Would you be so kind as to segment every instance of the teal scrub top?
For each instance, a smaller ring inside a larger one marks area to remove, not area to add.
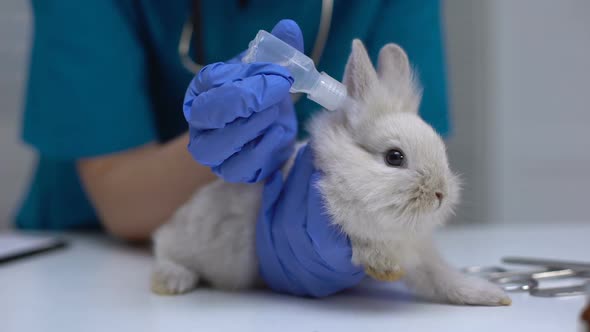
[[[96,214],[81,185],[75,166],[76,159],[119,152],[154,141],[165,142],[188,130],[182,114],[182,102],[185,90],[194,74],[182,67],[177,50],[181,30],[191,11],[191,2],[187,0],[168,1],[152,0],[135,1],[115,0],[33,0],[34,34],[22,134],[24,141],[36,150],[38,157],[31,183],[15,219],[17,227],[33,229],[100,228]],[[441,37],[440,5],[438,0],[391,0],[387,1],[335,0],[329,37],[318,68],[335,77],[342,76],[353,38],[363,39],[374,62],[381,47],[388,42],[396,42],[406,50],[424,87],[421,115],[443,136],[449,132],[444,53]],[[201,1],[205,63],[228,60],[244,49],[260,28],[270,31],[279,19],[290,18],[298,22],[304,34],[306,54],[311,53],[320,21],[321,1],[313,0],[286,1],[251,0],[243,7],[236,1]],[[302,98],[296,105],[298,117],[303,124],[318,106]]]

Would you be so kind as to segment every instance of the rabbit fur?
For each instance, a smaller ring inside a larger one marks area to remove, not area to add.
[[[420,295],[435,301],[459,304],[488,305],[509,305],[511,299],[497,286],[485,280],[463,274],[451,267],[441,258],[433,244],[432,235],[435,228],[447,220],[459,199],[459,181],[449,168],[445,146],[440,136],[418,116],[421,93],[406,54],[399,46],[392,44],[384,45],[379,54],[376,72],[361,41],[354,40],[344,76],[344,82],[352,100],[337,112],[320,112],[311,120],[309,128],[315,166],[325,174],[318,184],[333,222],[350,237],[353,253],[352,262],[365,268],[369,275],[382,280],[395,279],[403,275],[403,280]],[[153,235],[156,264],[152,277],[152,288],[155,293],[172,294],[187,292],[203,280],[218,288],[236,290],[260,285],[255,250],[255,226],[262,190],[262,184],[231,184],[218,180],[198,191],[166,224],[158,229]],[[405,154],[403,167],[393,167],[386,163],[384,155],[392,149],[398,149]],[[284,168],[286,175],[292,160]]]

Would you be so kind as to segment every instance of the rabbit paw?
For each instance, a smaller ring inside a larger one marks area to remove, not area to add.
[[[383,271],[379,271],[373,268],[369,267],[366,268],[365,271],[366,274],[375,279],[381,281],[387,281],[389,282],[396,281],[402,278],[404,275],[403,271],[397,265],[396,268],[391,270]]]
[[[457,280],[455,280],[445,286],[446,289],[439,289],[439,294],[443,295],[448,302],[456,304],[481,305],[486,306],[509,306],[512,302],[509,296],[498,286],[486,280],[469,276],[463,276]]]
[[[159,295],[176,295],[185,293],[193,289],[196,285],[198,281],[198,276],[193,272],[183,266],[170,261],[158,261],[155,269],[152,274],[151,287],[152,292]]]

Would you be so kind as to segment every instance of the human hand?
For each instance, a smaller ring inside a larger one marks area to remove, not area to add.
[[[365,275],[362,267],[353,265],[351,261],[352,251],[349,240],[339,227],[332,223],[324,208],[321,195],[316,186],[322,174],[314,168],[312,152],[310,146],[305,146],[299,152],[287,180],[283,182],[282,171],[277,171],[268,178],[264,189],[261,208],[257,223],[256,238],[256,248],[262,277],[270,288],[276,291],[302,296],[323,297],[353,286],[359,283]]]
[[[288,159],[292,152],[297,132],[297,122],[289,90],[293,82],[288,70],[276,64],[260,63],[243,64],[239,62],[241,55],[224,63],[214,63],[203,68],[191,82],[187,90],[183,107],[184,116],[189,125],[189,141],[188,150],[196,161],[211,168],[214,173],[229,182],[258,182],[279,168]],[[303,52],[303,39],[301,31],[295,22],[290,20],[282,20],[272,29],[273,34]]]

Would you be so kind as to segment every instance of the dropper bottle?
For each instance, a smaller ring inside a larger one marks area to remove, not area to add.
[[[319,73],[316,69],[311,59],[288,44],[266,31],[260,30],[257,34],[254,40],[249,43],[249,47],[245,55],[242,60],[244,63],[261,62],[268,62],[280,65],[288,69],[293,77],[294,82],[290,90],[291,93],[301,92],[307,94],[308,98],[312,100],[328,110],[332,111],[340,108],[347,98],[346,88],[343,84],[326,74],[325,72]]]

